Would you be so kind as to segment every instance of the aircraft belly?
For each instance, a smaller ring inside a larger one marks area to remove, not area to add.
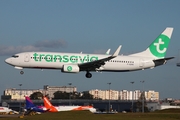
[[[108,71],[128,71],[138,69],[136,68],[140,67],[135,64],[121,63],[115,63],[111,64],[106,64],[104,68],[106,68],[103,70]]]
[[[50,69],[61,69],[62,68],[62,64],[58,63],[53,62],[55,63],[49,62],[32,62],[31,65],[32,68],[42,68],[47,69],[45,68]]]
[[[155,63],[152,61],[146,61],[145,64],[145,68],[150,68],[155,66]]]

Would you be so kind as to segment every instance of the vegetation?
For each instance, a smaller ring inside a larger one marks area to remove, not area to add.
[[[56,91],[54,94],[54,98],[52,99],[70,99],[68,98],[75,99],[93,99],[93,95],[92,95],[87,91],[83,91],[82,93],[78,92],[73,92],[69,93],[61,91]],[[34,93],[30,95],[30,99],[34,100],[38,100],[42,99],[43,95],[41,92],[34,92]],[[47,95],[45,96],[49,98],[49,95]]]
[[[42,99],[43,95],[41,92],[34,92],[34,93],[30,95],[30,99],[33,100],[38,100]]]
[[[67,112],[49,113],[44,113],[40,115],[28,116],[26,116],[22,119],[27,120],[153,120],[179,120],[180,118],[180,109],[168,109],[170,110],[165,110],[153,112],[145,113],[126,113],[108,114],[94,114],[88,111],[75,111]],[[0,120],[19,120],[19,119],[16,115],[16,118],[0,118]],[[175,111],[177,112],[174,112]]]
[[[85,91],[81,93],[83,94],[80,96],[80,99],[93,99],[93,95],[90,94],[89,91]]]
[[[60,91],[56,91],[54,94],[54,98],[52,99],[67,99],[71,98],[72,99],[93,99],[93,96],[87,91],[81,92],[83,93],[75,92],[69,93]]]
[[[144,112],[149,112],[147,105],[146,99],[144,93],[144,91],[140,96],[140,97],[136,103],[136,109],[140,112],[142,112],[143,104],[143,100],[144,102]]]

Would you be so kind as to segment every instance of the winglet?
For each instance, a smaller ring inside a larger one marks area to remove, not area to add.
[[[106,55],[109,55],[111,49],[108,49],[106,53]]]
[[[112,56],[113,57],[117,57],[121,49],[122,45],[120,45],[117,49]]]

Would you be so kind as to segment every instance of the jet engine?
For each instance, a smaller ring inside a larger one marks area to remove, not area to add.
[[[62,72],[71,73],[78,73],[80,70],[78,65],[70,64],[65,64],[67,65],[63,65]]]

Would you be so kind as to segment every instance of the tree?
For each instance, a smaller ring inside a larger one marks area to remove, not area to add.
[[[30,99],[34,100],[38,100],[42,99],[43,95],[41,92],[34,92],[34,93],[30,95]]]
[[[69,93],[64,92],[60,91],[56,91],[54,94],[54,98],[52,99],[69,99]]]
[[[74,92],[70,94],[72,100],[73,99],[80,99],[80,93],[78,92]]]
[[[56,91],[54,94],[54,98],[52,99],[69,99],[71,96],[71,99],[79,99],[80,95],[80,93],[76,92],[69,93],[60,91]]]
[[[79,98],[82,99],[93,99],[93,95],[90,94],[89,91],[83,91],[82,94],[83,95]]]
[[[140,96],[140,97],[136,103],[136,107],[140,113],[141,111],[142,113],[142,109],[143,101],[144,101],[144,112],[148,112],[149,110],[148,109],[146,100],[144,92],[142,92]],[[145,100],[143,100],[143,99],[144,99]]]

